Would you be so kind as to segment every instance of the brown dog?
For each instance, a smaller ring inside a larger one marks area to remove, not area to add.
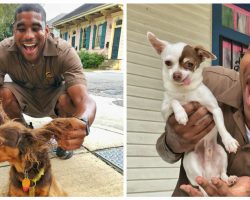
[[[68,196],[60,187],[52,174],[50,160],[48,154],[48,141],[54,134],[55,137],[68,130],[72,130],[76,127],[80,126],[82,122],[75,118],[61,118],[55,119],[50,123],[41,128],[35,129],[30,129],[18,122],[10,121],[5,122],[8,118],[0,113],[0,121],[5,123],[0,126],[0,162],[8,161],[11,165],[10,174],[10,180],[8,196]]]

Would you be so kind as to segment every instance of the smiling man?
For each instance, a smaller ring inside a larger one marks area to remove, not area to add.
[[[228,154],[228,160],[227,175],[238,175],[238,180],[234,185],[230,186],[220,179],[215,177],[210,182],[201,176],[196,178],[197,183],[204,189],[209,196],[250,196],[250,111],[250,48],[249,48],[242,59],[240,65],[240,74],[232,70],[222,67],[211,67],[206,69],[203,75],[204,79],[203,82],[208,86],[215,96],[223,112],[225,124],[227,129],[235,139],[239,142],[240,146],[235,154],[233,153]],[[174,163],[183,158],[184,153],[193,150],[198,141],[202,139],[214,126],[213,118],[205,107],[193,102],[183,105],[189,117],[189,121],[185,126],[178,124],[173,115],[168,119],[165,132],[158,139],[156,147],[159,154],[164,160],[170,163]],[[181,163],[179,178],[173,196],[202,196],[202,193],[198,189],[191,186],[189,182],[182,164]],[[218,138],[218,142],[222,145],[221,138]],[[196,124],[198,120],[200,124]]]
[[[81,62],[75,50],[65,41],[59,38],[55,39],[50,36],[48,28],[46,25],[46,14],[42,6],[38,4],[23,4],[15,11],[15,21],[13,27],[14,36],[6,39],[0,42],[0,97],[2,100],[4,110],[10,118],[27,125],[23,117],[23,113],[27,114],[33,117],[43,117],[48,116],[53,117],[76,117],[81,119],[84,125],[84,129],[73,130],[63,135],[56,152],[58,156],[63,159],[68,159],[73,155],[73,151],[66,151],[65,149],[70,150],[79,148],[89,131],[89,127],[92,123],[94,119],[96,111],[96,105],[94,101],[87,93],[86,82]],[[9,75],[13,82],[10,83],[4,82],[5,73]]]

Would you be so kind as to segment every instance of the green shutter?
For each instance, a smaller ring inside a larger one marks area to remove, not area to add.
[[[83,29],[81,27],[80,32],[80,37],[79,46],[79,50],[81,50],[82,46],[82,37]]]
[[[92,49],[94,49],[95,45],[96,31],[97,27],[98,26],[94,25],[93,35],[92,40]]]
[[[64,40],[66,40],[67,42],[68,38],[68,32],[65,32],[64,35]]]
[[[106,33],[107,22],[105,22],[104,24],[103,22],[102,28],[102,32],[100,46],[101,49],[104,48],[105,43],[105,39]]]
[[[86,49],[89,49],[90,33],[91,27],[90,26],[86,28]]]

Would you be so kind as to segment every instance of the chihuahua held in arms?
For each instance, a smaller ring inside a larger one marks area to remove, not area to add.
[[[228,176],[226,172],[228,163],[227,159],[227,155],[223,148],[217,142],[217,130],[222,138],[222,141],[227,151],[236,153],[239,143],[230,134],[226,129],[224,123],[223,115],[214,96],[211,92],[202,82],[203,79],[202,74],[203,67],[199,65],[206,59],[216,59],[216,56],[211,53],[200,46],[193,47],[184,43],[176,43],[172,44],[166,41],[159,40],[153,33],[148,32],[147,35],[149,41],[156,51],[161,56],[163,63],[163,68],[162,68],[164,87],[165,88],[164,99],[162,105],[162,113],[165,120],[167,121],[169,116],[173,113],[176,119],[179,124],[186,125],[188,118],[187,114],[182,106],[184,104],[193,101],[195,101],[206,107],[212,114],[216,126],[202,139],[197,143],[193,151],[187,152],[184,154],[183,165],[190,183],[195,186],[199,186],[194,179],[198,176],[202,176],[210,181],[212,177],[219,177],[229,185],[233,184],[237,180],[237,176]],[[207,196],[206,192],[200,187],[199,187],[204,196]]]

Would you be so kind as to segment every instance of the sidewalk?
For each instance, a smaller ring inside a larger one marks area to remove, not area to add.
[[[123,107],[116,105],[112,103],[115,99],[97,96],[92,96],[95,100],[97,104],[97,112],[96,119],[92,126],[90,135],[86,137],[82,147],[74,152],[74,156],[68,160],[61,160],[57,158],[52,154],[51,155],[52,169],[58,181],[63,187],[68,192],[69,196],[103,197],[104,196],[108,197],[123,196],[123,143],[124,139],[123,126],[123,115],[124,111]],[[3,196],[7,189],[9,173],[9,165],[6,163],[0,163],[0,196]],[[28,122],[32,121],[34,127],[39,127],[47,123],[52,119],[48,118],[30,118],[29,116],[25,116]]]

